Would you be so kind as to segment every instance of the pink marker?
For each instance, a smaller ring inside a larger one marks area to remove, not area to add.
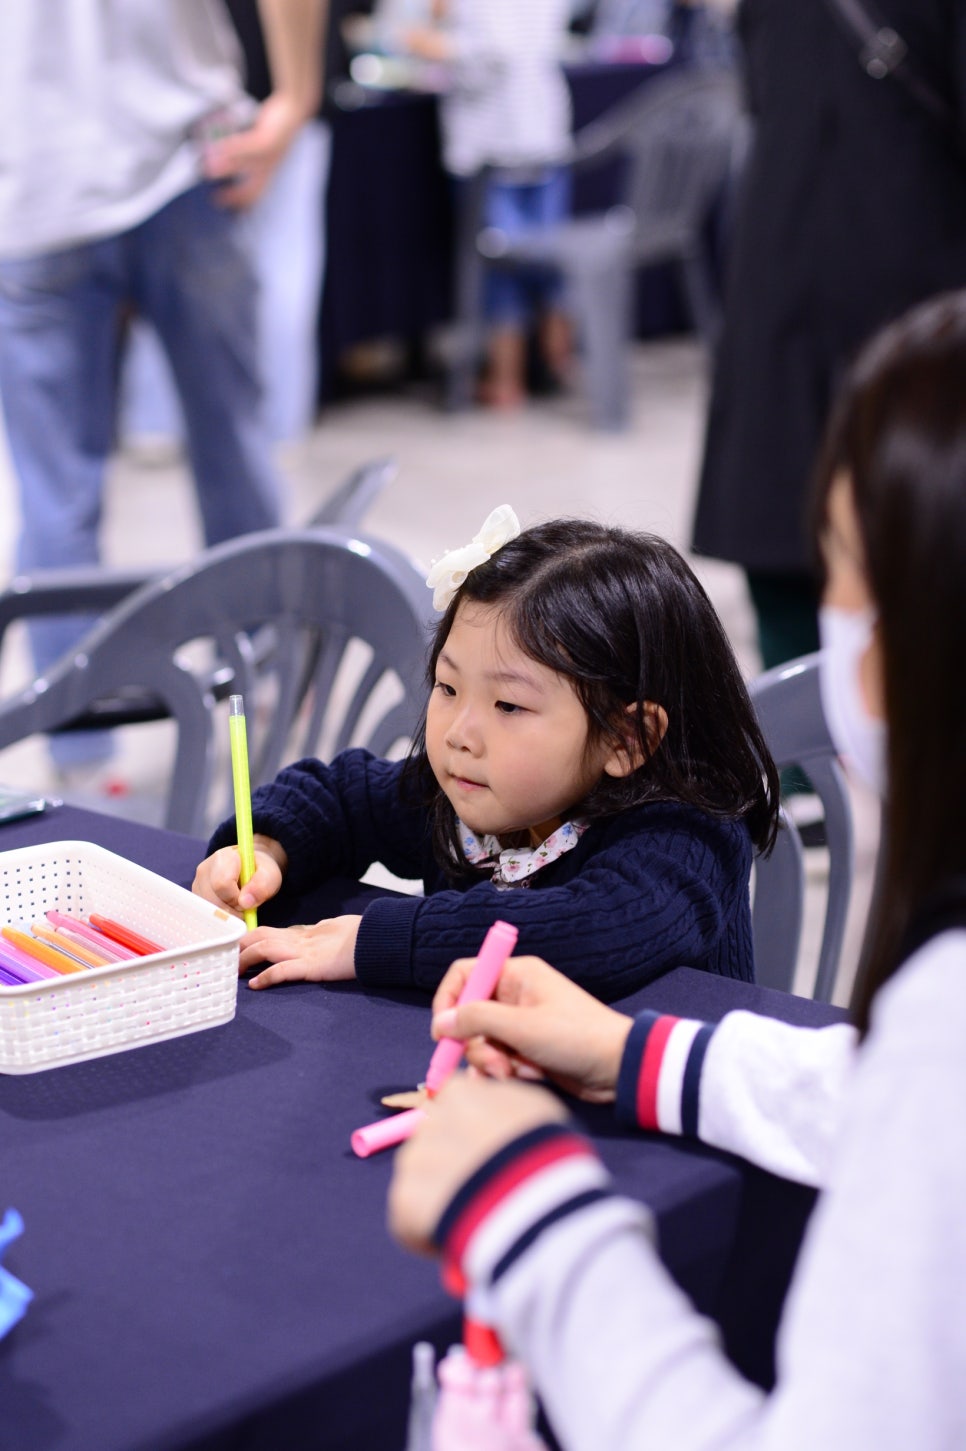
[[[364,1158],[385,1148],[391,1147],[407,1139],[425,1118],[423,1109],[411,1109],[368,1125],[353,1132],[350,1139],[351,1147],[358,1157]]]
[[[505,921],[497,920],[488,930],[475,964],[457,1000],[458,1005],[468,1002],[486,1000],[492,996],[507,958],[515,946],[519,930]],[[426,1073],[426,1088],[430,1096],[435,1095],[458,1065],[463,1055],[465,1045],[461,1040],[443,1037],[437,1044]]]
[[[519,932],[515,927],[498,919],[488,930],[475,964],[458,998],[458,1003],[483,1000],[492,996],[506,960],[516,943]],[[404,1141],[416,1130],[425,1117],[424,1109],[415,1108],[355,1130],[350,1139],[352,1150],[362,1158]],[[465,1046],[461,1040],[443,1037],[436,1046],[426,1074],[426,1090],[432,1096],[441,1087],[460,1062]]]
[[[130,960],[134,954],[82,919],[52,909],[45,912],[45,916],[54,928],[73,934],[82,940],[86,940],[98,951],[113,961]]]

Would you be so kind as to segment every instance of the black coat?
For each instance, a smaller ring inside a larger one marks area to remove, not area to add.
[[[966,284],[966,156],[955,137],[911,98],[895,77],[875,81],[859,66],[856,47],[824,0],[744,0],[739,19],[755,130],[739,193],[729,266],[725,327],[715,373],[693,541],[696,550],[758,570],[802,571],[811,560],[805,522],[809,480],[836,380],[857,347],[878,326],[927,295]],[[892,23],[961,121],[966,115],[966,0],[875,0],[879,13]]]

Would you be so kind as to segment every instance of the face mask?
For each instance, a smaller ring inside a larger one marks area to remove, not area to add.
[[[886,783],[886,722],[870,715],[864,703],[859,680],[860,661],[872,638],[876,615],[872,610],[855,612],[823,606],[819,611],[819,631],[822,648],[819,671],[821,701],[831,737],[836,748],[863,781],[880,796],[884,796]]]

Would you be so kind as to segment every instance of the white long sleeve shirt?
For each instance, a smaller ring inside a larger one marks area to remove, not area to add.
[[[726,1358],[713,1324],[697,1314],[660,1263],[647,1211],[610,1193],[604,1169],[581,1139],[555,1128],[557,1151],[520,1142],[520,1164],[533,1159],[533,1172],[508,1176],[514,1187],[478,1214],[466,1202],[443,1236],[469,1286],[509,1348],[528,1364],[558,1436],[569,1451],[963,1451],[966,1433],[966,931],[945,932],[917,952],[877,995],[869,1035],[859,1048],[850,1029],[801,1029],[742,1013],[729,1014],[714,1031],[651,1016],[656,1039],[650,1055],[635,1047],[642,1073],[637,1103],[667,1127],[686,1127],[695,1114],[701,1138],[823,1189],[810,1222],[778,1332],[776,1387],[768,1394],[744,1380]],[[697,1103],[683,1102],[697,1082]]]

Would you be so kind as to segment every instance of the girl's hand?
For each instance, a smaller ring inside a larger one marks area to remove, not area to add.
[[[239,973],[244,972],[262,962],[273,964],[250,980],[249,986],[258,990],[288,981],[316,981],[329,982],[355,979],[354,951],[361,915],[345,915],[316,923],[285,928],[257,927],[241,939]]]
[[[466,1180],[499,1149],[522,1134],[545,1123],[564,1121],[567,1116],[563,1105],[546,1091],[516,1084],[489,1084],[464,1073],[457,1073],[427,1108],[426,1120],[396,1154],[388,1202],[388,1222],[391,1233],[408,1248],[425,1253],[433,1252],[431,1237],[445,1209]]]
[[[493,1000],[456,1006],[457,998],[475,962],[472,958],[455,961],[440,985],[433,1001],[432,1037],[447,1036],[467,1041],[467,1060],[479,1071],[495,1079],[548,1077],[566,1091],[589,1102],[606,1103],[614,1100],[619,1067],[633,1019],[604,1005],[537,957],[509,958],[501,974]]]
[[[258,835],[254,837],[255,859],[255,871],[245,887],[240,887],[241,860],[237,846],[228,846],[213,853],[198,865],[192,887],[193,892],[241,917],[246,908],[257,907],[279,892],[287,863],[287,855],[279,843],[268,837]]]

